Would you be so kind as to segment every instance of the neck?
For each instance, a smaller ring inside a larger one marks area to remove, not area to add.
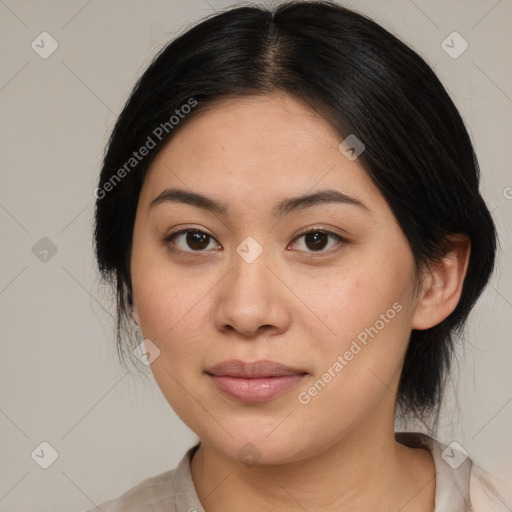
[[[370,510],[412,512],[431,512],[434,508],[435,472],[432,457],[427,450],[410,448],[396,442],[393,429],[384,432],[380,431],[371,435],[360,430],[310,457],[293,463],[268,465],[260,464],[249,467],[224,455],[203,441],[192,459],[191,470],[196,489],[206,512],[228,512],[239,510],[241,502],[245,512],[269,512],[282,509],[297,510],[314,510],[318,512],[366,512]]]

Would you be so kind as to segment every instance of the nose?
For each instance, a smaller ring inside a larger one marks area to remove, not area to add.
[[[264,335],[271,336],[283,333],[288,329],[291,321],[291,316],[286,295],[287,289],[275,276],[276,271],[269,251],[265,250],[260,256],[250,263],[246,261],[235,252],[232,257],[233,265],[232,269],[218,285],[214,316],[215,325],[218,330],[227,334],[232,333],[237,333],[245,338],[253,338]]]

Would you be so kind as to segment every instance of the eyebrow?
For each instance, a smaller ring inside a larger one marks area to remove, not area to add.
[[[370,211],[367,206],[359,200],[334,189],[326,189],[310,194],[306,194],[299,196],[286,199],[276,204],[272,210],[273,217],[281,217],[293,211],[302,210],[315,205],[333,203],[353,205],[365,210]],[[229,209],[227,204],[208,197],[204,195],[178,188],[170,188],[163,191],[151,201],[150,208],[165,203],[184,203],[214,213],[221,215],[227,215]]]

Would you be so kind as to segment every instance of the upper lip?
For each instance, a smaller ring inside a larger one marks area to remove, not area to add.
[[[226,376],[252,378],[261,377],[274,377],[291,375],[296,374],[303,374],[307,373],[304,369],[294,368],[275,361],[267,360],[260,360],[252,362],[246,362],[239,360],[234,359],[221,362],[207,369],[205,373],[218,376]]]

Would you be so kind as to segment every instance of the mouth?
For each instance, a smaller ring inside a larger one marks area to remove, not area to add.
[[[274,361],[262,360],[251,362],[246,362],[238,360],[229,360],[218,364],[205,371],[217,389],[229,397],[240,402],[251,403],[268,401],[290,390],[298,385],[308,373],[304,369],[290,367]]]

